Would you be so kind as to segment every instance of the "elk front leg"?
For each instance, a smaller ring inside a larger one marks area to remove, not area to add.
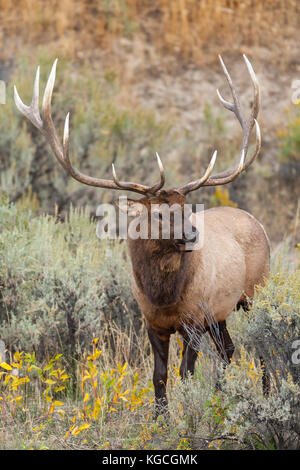
[[[153,381],[155,392],[156,410],[155,415],[156,419],[160,414],[164,414],[167,410],[167,400],[166,391],[167,375],[168,359],[169,345],[170,335],[161,335],[156,331],[151,328],[148,329],[148,334],[154,355],[154,368]]]

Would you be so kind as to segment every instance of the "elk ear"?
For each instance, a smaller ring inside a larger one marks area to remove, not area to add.
[[[141,214],[144,206],[138,201],[130,199],[129,199],[125,198],[119,198],[118,200],[114,201],[117,207],[123,212],[128,214],[128,216],[136,216]]]

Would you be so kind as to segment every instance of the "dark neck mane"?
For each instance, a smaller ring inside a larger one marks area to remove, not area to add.
[[[134,275],[138,286],[147,297],[152,304],[162,307],[166,307],[179,302],[186,278],[186,255],[173,251],[166,252],[149,250],[147,240],[129,240],[129,248]]]

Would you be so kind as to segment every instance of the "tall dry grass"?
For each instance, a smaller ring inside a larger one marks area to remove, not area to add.
[[[53,41],[68,51],[73,56],[92,45],[107,49],[112,46],[115,39],[121,36],[131,36],[138,32],[144,43],[154,45],[161,54],[166,52],[178,54],[186,60],[191,60],[197,63],[203,63],[215,56],[215,46],[221,52],[227,49],[238,49],[256,45],[265,46],[277,52],[277,45],[295,34],[300,24],[300,3],[296,0],[149,0],[65,0],[65,2],[40,0],[0,0],[1,21],[0,30],[0,41],[2,56],[12,43],[30,42],[43,43]]]

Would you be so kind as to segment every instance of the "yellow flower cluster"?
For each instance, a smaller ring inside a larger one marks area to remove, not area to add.
[[[92,341],[92,351],[80,364],[80,374],[77,378],[80,394],[75,406],[70,411],[68,394],[70,390],[70,375],[62,368],[57,366],[63,361],[62,353],[53,356],[45,366],[41,367],[36,363],[35,353],[15,352],[12,363],[0,362],[0,413],[2,413],[3,423],[13,420],[18,412],[22,413],[26,421],[26,415],[33,400],[41,402],[40,412],[41,416],[35,418],[40,424],[31,429],[38,437],[43,429],[54,415],[66,420],[67,428],[63,439],[76,436],[97,422],[105,422],[111,415],[125,408],[134,412],[137,408],[153,401],[153,386],[150,381],[147,386],[140,386],[138,372],[131,376],[129,372],[127,363],[122,364],[118,363],[116,369],[104,370],[101,364],[102,350],[98,348],[98,337]]]
[[[81,378],[81,391],[83,399],[79,404],[80,406],[73,410],[74,415],[72,420],[72,424],[64,436],[65,439],[78,434],[82,431],[89,428],[94,422],[106,420],[111,414],[125,407],[131,411],[137,410],[136,408],[152,401],[152,385],[150,382],[147,387],[138,388],[138,382],[139,376],[137,372],[134,374],[131,387],[128,386],[128,382],[124,379],[129,373],[127,370],[128,364],[118,364],[116,369],[106,370],[102,371],[99,361],[98,361],[103,351],[97,348],[98,338],[95,338],[92,342],[93,351],[82,365]]]

